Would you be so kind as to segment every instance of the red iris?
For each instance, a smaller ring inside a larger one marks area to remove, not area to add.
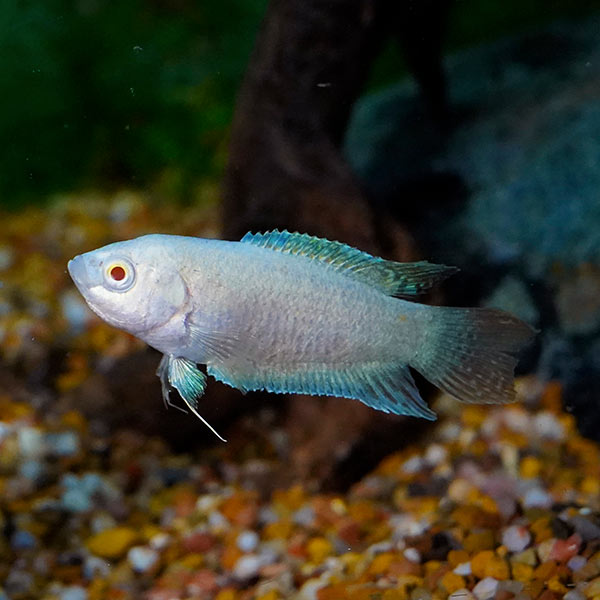
[[[126,273],[123,267],[119,266],[115,266],[111,268],[109,273],[112,279],[116,281],[120,281],[124,279],[126,277]]]

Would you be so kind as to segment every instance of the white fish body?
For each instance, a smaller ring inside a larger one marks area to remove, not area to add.
[[[91,308],[106,321],[141,338],[164,354],[159,371],[165,396],[170,385],[176,388],[197,416],[197,401],[204,389],[204,377],[195,364],[206,364],[208,374],[243,391],[261,389],[281,393],[302,393],[351,397],[383,411],[432,419],[436,417],[420,397],[407,366],[413,366],[434,383],[463,401],[504,402],[514,397],[512,377],[516,360],[513,355],[531,335],[530,327],[502,311],[487,309],[461,309],[427,306],[392,296],[413,297],[454,272],[453,268],[425,263],[396,263],[373,257],[348,246],[305,235],[277,231],[264,234],[247,234],[240,243],[167,235],[151,235],[112,244],[77,257],[68,263],[71,276]]]

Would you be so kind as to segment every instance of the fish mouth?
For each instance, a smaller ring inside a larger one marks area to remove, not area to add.
[[[83,295],[93,285],[87,268],[86,262],[83,256],[79,255],[68,261],[67,268],[69,273],[73,281]]]

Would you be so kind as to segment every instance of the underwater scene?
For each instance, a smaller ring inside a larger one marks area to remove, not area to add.
[[[600,600],[600,1],[567,1],[468,0],[269,0],[77,0],[7,0],[0,18],[0,289],[0,600]]]

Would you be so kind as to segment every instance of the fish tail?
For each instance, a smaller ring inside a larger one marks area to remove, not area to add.
[[[501,310],[482,308],[463,308],[424,306],[417,317],[420,327],[418,348],[410,364],[426,378],[447,393],[466,403],[506,403],[515,400],[514,369],[518,361],[515,356],[536,332],[528,324]]]

